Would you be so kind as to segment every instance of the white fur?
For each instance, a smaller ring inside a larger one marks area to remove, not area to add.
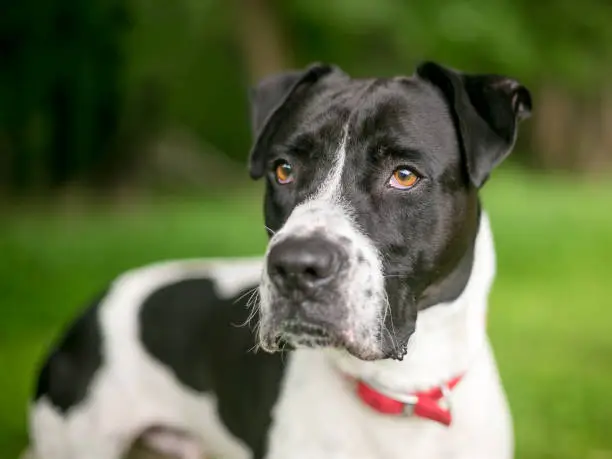
[[[343,127],[341,140],[334,156],[334,164],[328,175],[310,201],[320,201],[326,202],[340,201],[342,194],[342,178],[346,161],[346,148],[349,137],[348,133],[349,125],[348,123]]]
[[[342,198],[342,178],[346,161],[346,147],[348,139],[348,124],[344,127],[342,138],[334,156],[335,161],[327,176],[315,193],[301,204],[295,207],[285,224],[272,238],[269,243],[267,254],[279,243],[290,237],[306,238],[314,234],[321,233],[331,242],[345,250],[348,256],[348,269],[339,274],[346,281],[338,283],[345,286],[340,293],[340,299],[335,306],[348,308],[348,328],[345,332],[346,339],[360,348],[363,353],[374,356],[382,354],[382,350],[378,331],[378,327],[388,307],[385,291],[384,280],[380,255],[370,239],[359,228],[352,215],[353,211],[348,203]],[[278,293],[268,274],[266,267],[264,268],[260,290],[260,329],[262,345],[265,349],[265,335],[271,332],[270,327],[272,311]],[[371,296],[366,295],[367,290],[371,290]],[[360,255],[364,261],[359,261]]]
[[[99,318],[102,331],[104,363],[95,376],[87,399],[62,417],[44,398],[31,408],[31,431],[34,442],[33,448],[38,459],[119,459],[137,438],[151,427],[164,426],[183,432],[196,444],[217,457],[248,458],[248,450],[224,426],[217,415],[215,395],[203,395],[184,386],[164,367],[148,355],[139,341],[138,314],[141,304],[152,291],[177,280],[205,276],[213,278],[219,295],[223,297],[233,296],[246,287],[257,283],[261,275],[261,258],[248,258],[229,260],[191,260],[161,263],[128,272],[115,281],[100,308]],[[152,440],[167,443],[167,439]],[[184,445],[185,450],[194,448]]]
[[[495,270],[494,250],[487,218],[483,215],[476,246],[474,266],[466,289],[454,303],[437,305],[419,313],[415,333],[410,342],[408,354],[403,362],[387,361],[363,362],[338,351],[321,349],[300,349],[291,354],[281,392],[273,413],[273,424],[269,433],[270,450],[267,459],[510,459],[513,453],[512,428],[508,409],[486,333],[487,297]],[[198,394],[183,386],[163,367],[148,356],[137,339],[137,313],[143,299],[155,288],[177,279],[205,273],[216,279],[216,286],[227,295],[234,294],[258,280],[262,267],[260,258],[228,262],[176,262],[157,265],[130,272],[118,279],[103,304],[100,318],[104,333],[107,364],[98,372],[88,398],[64,418],[43,399],[33,408],[31,426],[38,459],[118,459],[132,441],[150,426],[168,426],[188,434],[195,445],[216,459],[248,459],[250,454],[242,443],[227,431],[216,413],[214,396]],[[452,392],[453,424],[447,427],[425,419],[387,416],[373,412],[356,397],[353,387],[342,376],[343,371],[383,386],[394,392],[407,393],[442,383],[455,375],[465,373],[465,377]]]

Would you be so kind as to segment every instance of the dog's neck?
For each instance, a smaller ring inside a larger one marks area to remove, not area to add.
[[[466,286],[460,296],[451,302],[437,304],[419,312],[416,324],[416,330],[409,342],[407,354],[402,361],[393,360],[363,361],[337,350],[329,350],[331,357],[340,370],[354,377],[400,392],[422,390],[445,382],[468,371],[471,364],[485,346],[487,338],[486,331],[487,300],[495,273],[495,258],[493,240],[488,217],[482,212],[477,236],[474,248],[474,259],[470,276]]]

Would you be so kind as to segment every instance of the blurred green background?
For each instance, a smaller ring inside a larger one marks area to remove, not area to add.
[[[518,458],[593,459],[612,458],[612,185],[612,5],[606,0],[445,0],[429,1],[375,0],[21,0],[0,4],[0,369],[0,457],[15,458],[27,440],[25,409],[38,361],[53,338],[95,291],[123,270],[160,259],[262,253],[266,241],[261,218],[261,184],[249,182],[245,164],[250,142],[246,88],[265,74],[317,60],[335,62],[355,76],[411,74],[417,61],[429,58],[467,71],[503,73],[518,78],[533,91],[534,115],[522,128],[517,149],[484,190],[484,201],[492,219],[498,254],[498,274],[490,304],[490,331],[514,416]]]

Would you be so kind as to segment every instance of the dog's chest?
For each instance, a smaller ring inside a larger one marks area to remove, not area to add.
[[[269,434],[269,452],[266,459],[285,459],[289,457],[297,459],[319,457],[343,459],[421,459],[452,458],[449,438],[450,434],[444,426],[414,418],[394,417],[375,413],[359,401],[349,385],[320,353],[313,351],[298,351],[293,354],[288,367],[283,391],[274,411],[274,422]]]

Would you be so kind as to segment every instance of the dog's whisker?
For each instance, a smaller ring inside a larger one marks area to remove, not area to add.
[[[261,320],[257,320],[254,327],[253,334],[256,338],[255,340],[255,344],[249,349],[249,352],[254,351],[254,352],[258,352],[262,350],[262,343],[263,341],[261,335]]]
[[[257,288],[253,289],[248,300],[247,299],[246,308],[252,310],[251,315],[258,311],[259,307],[259,290],[260,289]]]
[[[392,316],[390,313],[390,308],[388,305],[385,309],[385,312],[383,316],[381,325],[380,344],[381,348],[383,347],[384,337],[386,332],[389,337],[391,344],[393,350],[397,352],[398,346],[396,339],[396,333],[394,325]],[[386,325],[386,317],[388,313],[389,315],[391,331]]]
[[[384,332],[388,333],[393,350],[397,352],[398,350],[397,336],[394,324],[393,319],[391,308],[387,293],[385,291],[384,296],[384,302],[385,306],[384,311],[382,318],[381,328],[380,345],[382,347],[384,339]],[[386,321],[387,315],[389,315],[391,331],[386,327]]]
[[[249,295],[252,295],[253,292],[258,290],[258,288],[260,287],[256,286],[252,288],[247,290],[246,292],[241,295],[233,301],[233,304],[235,304],[244,298]]]
[[[248,292],[250,296],[246,304],[246,308],[250,309],[249,314],[245,321],[242,323],[235,326],[239,327],[243,327],[249,324],[257,314],[259,311],[259,291],[257,287],[255,287]],[[241,296],[244,297],[245,295]]]
[[[388,304],[387,309],[389,312],[389,318],[390,322],[391,330],[392,333],[390,334],[391,342],[395,351],[399,350],[398,349],[397,336],[397,332],[394,325],[393,316],[391,312],[390,304],[389,306]]]

